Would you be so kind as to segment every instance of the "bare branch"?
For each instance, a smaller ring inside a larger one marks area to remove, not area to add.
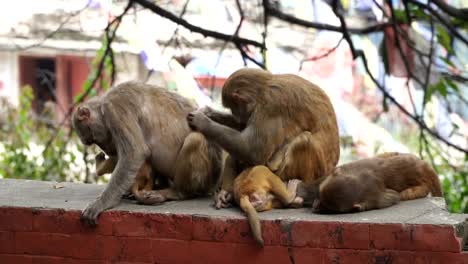
[[[135,2],[157,14],[172,21],[173,22],[182,26],[193,32],[199,33],[206,37],[210,37],[243,45],[251,45],[260,48],[265,48],[264,45],[256,41],[248,39],[230,35],[215,31],[204,29],[189,23],[186,19],[180,18],[157,5],[149,1],[145,0],[130,0],[130,2]]]
[[[467,19],[468,15],[468,9],[466,8],[457,9],[452,6],[448,5],[445,1],[437,0],[432,0],[429,2],[431,2],[436,5],[442,10],[448,14],[453,17],[456,17],[460,19]]]
[[[357,50],[358,54],[362,58],[365,69],[367,73],[377,87],[381,90],[385,97],[391,101],[399,110],[409,117],[419,125],[421,129],[423,129],[429,133],[429,134],[445,144],[463,153],[468,154],[468,149],[465,149],[452,143],[441,136],[435,131],[434,131],[427,126],[424,121],[417,117],[418,116],[413,115],[403,106],[392,96],[386,91],[373,75],[368,66],[367,58],[362,50]]]
[[[64,26],[74,17],[75,17],[85,10],[89,6],[90,2],[88,2],[83,8],[72,13],[65,19],[61,22],[60,23],[56,29],[50,32],[41,40],[34,44],[33,44],[26,46],[22,46],[15,44],[15,48],[20,51],[24,51],[33,48],[38,47],[44,44],[44,42],[51,38],[56,34],[61,31]]]
[[[408,1],[415,5],[420,7],[426,10],[439,20],[447,29],[452,35],[460,40],[467,45],[468,45],[468,40],[462,35],[460,33],[456,28],[451,25],[449,21],[448,21],[440,14],[435,10],[432,8],[430,4],[425,4],[415,0],[406,0]]]
[[[346,22],[343,15],[342,16],[341,11],[338,10],[338,0],[333,0],[332,5],[332,9],[336,16],[339,18],[341,26],[341,31],[345,40],[346,40],[350,48],[353,58],[354,59],[358,58],[357,57],[356,49],[355,48],[348,30]]]
[[[336,45],[322,54],[314,56],[310,58],[308,58],[301,60],[300,64],[299,71],[302,70],[302,69],[304,62],[313,61],[319,60],[328,56],[332,53],[339,47],[341,43],[344,39],[344,37],[342,37],[337,43]]]
[[[305,27],[331,31],[338,32],[342,33],[342,28],[340,27],[328,24],[308,21],[304,20],[288,14],[284,13],[277,9],[272,6],[268,0],[264,0],[265,6],[270,16],[275,17],[279,19],[287,22]],[[361,34],[359,35],[367,34],[373,32],[379,31],[383,31],[386,27],[391,25],[391,23],[380,23],[372,25],[367,27],[359,28],[348,28],[348,32],[354,34]]]

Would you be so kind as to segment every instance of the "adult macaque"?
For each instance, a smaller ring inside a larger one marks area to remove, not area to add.
[[[82,142],[87,145],[96,144],[110,157],[117,157],[117,161],[110,180],[102,194],[83,211],[82,218],[87,224],[95,225],[99,214],[104,210],[119,204],[122,195],[130,189],[138,172],[147,161],[151,164],[151,170],[161,176],[170,180],[170,187],[162,190],[147,191],[144,194],[155,202],[162,202],[166,200],[184,199],[208,194],[218,179],[221,165],[221,149],[213,143],[209,143],[202,134],[190,130],[185,119],[188,113],[195,110],[196,106],[187,99],[161,88],[137,82],[125,82],[111,89],[101,97],[93,98],[79,106],[73,114],[72,122],[75,129]]]
[[[304,203],[312,203],[315,212],[330,213],[343,213],[369,210],[388,207],[397,203],[401,200],[410,200],[424,197],[431,193],[431,195],[441,197],[442,193],[440,182],[436,172],[425,162],[414,155],[391,152],[382,154],[375,157],[356,161],[337,167],[330,176],[325,177],[308,186],[299,184],[297,195],[304,198]]]
[[[221,189],[215,197],[215,204],[217,208],[230,206],[234,178],[246,168],[257,165],[265,165],[284,181],[291,179],[300,179],[307,183],[330,173],[337,163],[339,156],[339,137],[336,116],[328,96],[317,86],[298,76],[290,74],[275,74],[262,70],[245,68],[235,72],[226,81],[222,90],[222,104],[231,110],[232,115],[219,113],[209,109],[200,110],[190,113],[187,118],[190,125],[209,139],[224,148],[229,154],[226,160],[222,177]]]
[[[293,207],[302,206],[302,199],[296,196],[296,190],[300,180],[289,180],[287,188],[283,181],[277,176],[272,173],[266,166],[255,166],[245,170],[235,179],[233,193],[235,201],[239,204],[241,208],[247,215],[252,232],[255,239],[261,247],[264,245],[261,229],[260,221],[256,212],[271,210],[273,208]]]

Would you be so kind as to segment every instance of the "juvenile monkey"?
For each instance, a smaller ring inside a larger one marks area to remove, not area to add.
[[[151,172],[151,166],[149,162],[145,162],[138,172],[135,178],[135,181],[132,186],[130,191],[134,196],[139,203],[151,205],[157,202],[147,199],[147,192],[152,191],[153,189],[154,178]],[[104,152],[101,152],[95,156],[96,162],[96,171],[97,177],[108,173],[112,173],[116,165],[117,161],[117,157],[110,157],[106,160]]]
[[[302,205],[302,200],[296,196],[296,191],[299,180],[290,180],[287,187],[281,179],[270,171],[266,166],[256,166],[245,170],[235,179],[233,192],[235,201],[239,204],[241,208],[247,215],[252,232],[255,239],[262,247],[265,244],[262,237],[261,226],[257,213],[258,212],[270,210],[273,208],[296,207]]]
[[[439,179],[435,171],[426,162],[411,154],[391,152],[381,154],[371,158],[356,161],[337,167],[330,176],[324,177],[306,187],[299,184],[297,193],[304,198],[304,204],[313,202],[314,212],[331,213],[343,213],[376,209],[388,207],[397,203],[401,200],[408,200],[426,197],[430,192],[432,196],[442,197],[442,191]]]
[[[131,188],[139,171],[146,162],[150,164],[153,171],[160,177],[168,179],[170,183],[169,188],[149,191],[141,191],[146,200],[159,203],[169,200],[189,199],[193,197],[206,195],[211,192],[218,179],[221,168],[221,149],[215,144],[209,143],[202,134],[191,130],[186,121],[186,116],[197,107],[187,99],[179,95],[158,87],[138,82],[126,82],[110,89],[102,96],[93,98],[77,107],[72,118],[72,124],[80,139],[86,145],[97,144],[108,156],[116,158],[115,168],[109,182],[100,196],[86,207],[82,214],[82,220],[87,224],[92,226],[97,224],[97,218],[103,210],[113,207],[119,203],[123,194]]]
[[[338,162],[339,154],[339,140],[336,116],[329,98],[319,87],[296,75],[288,74],[272,74],[266,70],[244,68],[233,73],[226,81],[222,89],[222,102],[225,107],[230,109],[232,114],[224,114],[208,108],[192,112],[187,117],[190,126],[199,131],[211,141],[217,143],[229,153],[224,166],[220,190],[215,196],[215,204],[217,208],[230,206],[230,201],[235,177],[246,168],[258,165],[265,165],[284,181],[291,179],[299,179],[307,183],[329,174]]]

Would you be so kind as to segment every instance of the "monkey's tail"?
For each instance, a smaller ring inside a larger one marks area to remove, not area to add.
[[[255,240],[257,241],[259,245],[263,247],[264,246],[264,242],[262,237],[261,226],[256,209],[254,208],[250,202],[248,195],[245,195],[240,197],[240,206],[242,209],[247,215],[250,227]]]
[[[431,195],[434,197],[443,197],[443,193],[440,181],[438,176],[434,169],[430,167],[430,166],[426,164],[426,168],[425,172],[428,176],[431,182],[431,186],[430,191],[431,189]]]

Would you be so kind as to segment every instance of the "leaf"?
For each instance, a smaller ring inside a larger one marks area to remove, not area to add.
[[[435,90],[436,92],[436,86],[434,85],[429,85],[427,88],[427,90],[425,94],[424,103],[428,103],[430,100],[434,92]]]
[[[452,80],[448,78],[444,78],[445,81],[448,86],[452,88],[452,90],[453,90],[457,92],[459,92],[459,89],[455,82],[452,81]]]
[[[442,78],[442,80],[437,83],[436,86],[437,91],[438,91],[445,99],[448,93],[447,88],[447,87],[444,83]]]
[[[54,189],[60,189],[66,187],[61,183],[55,183],[53,186]]]
[[[440,56],[438,57],[442,60],[447,64],[453,67],[455,67],[455,66],[452,61],[448,60],[447,58],[443,56]]]
[[[454,52],[451,46],[451,38],[446,29],[440,25],[436,25],[437,37],[437,41],[446,49],[449,54],[454,55]]]
[[[394,16],[397,23],[408,23],[408,22],[405,10],[399,10],[395,9],[394,12]]]

